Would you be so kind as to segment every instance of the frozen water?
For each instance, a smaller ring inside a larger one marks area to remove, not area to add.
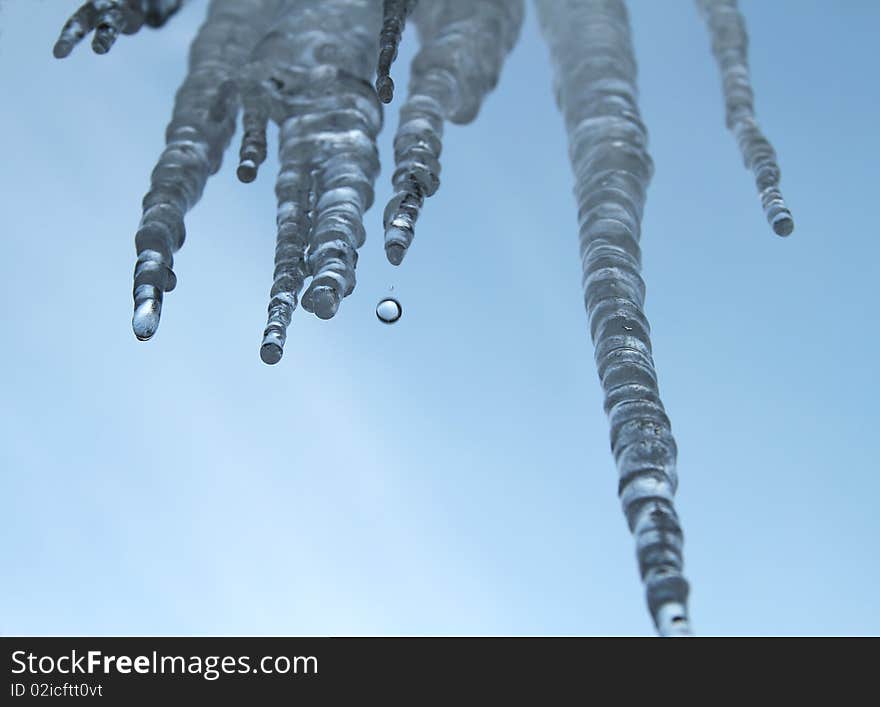
[[[417,5],[411,19],[418,29],[421,47],[413,62],[408,97],[400,110],[400,121],[394,140],[395,170],[392,178],[396,194],[387,205],[384,214],[386,258],[395,266],[401,263],[413,239],[415,226],[425,198],[434,194],[439,187],[440,159],[444,123],[448,120],[462,125],[475,119],[485,97],[496,86],[505,59],[519,35],[524,9],[522,0],[483,0],[477,3],[466,0],[431,0]]]
[[[376,314],[379,320],[386,324],[392,324],[398,321],[402,315],[402,307],[396,299],[390,298],[385,298],[379,302],[376,308]]]
[[[622,0],[536,0],[540,23],[548,43],[555,72],[556,98],[565,120],[579,212],[584,291],[599,374],[605,394],[605,407],[611,423],[611,446],[620,473],[619,494],[631,530],[635,536],[640,569],[646,588],[648,604],[659,633],[666,635],[689,633],[686,603],[689,587],[682,575],[682,534],[674,507],[676,447],[668,419],[659,396],[647,321],[643,309],[645,290],[640,271],[641,216],[654,165],[647,151],[647,134],[640,117],[637,99],[636,70],[627,12]]]
[[[173,255],[182,245],[185,238],[184,215],[200,198],[209,176],[217,171],[235,128],[236,105],[230,102],[221,113],[216,110],[217,96],[221,87],[235,76],[259,40],[269,29],[281,3],[267,0],[214,0],[209,6],[207,17],[192,44],[187,75],[177,94],[171,122],[166,130],[166,147],[152,173],[151,187],[143,200],[143,215],[135,239],[138,256],[135,270],[133,292],[135,307],[132,325],[138,338],[145,341],[155,334],[160,320],[164,293],[173,290],[177,282],[173,270]]]
[[[794,224],[792,216],[783,199],[779,186],[781,173],[775,151],[760,129],[755,118],[753,92],[750,81],[747,56],[748,38],[744,19],[738,9],[737,0],[697,0],[697,4],[707,23],[711,36],[713,53],[721,71],[726,110],[727,127],[735,134],[746,167],[753,172],[766,217],[775,233],[780,236],[788,236],[793,232]]]
[[[411,244],[424,200],[438,190],[444,123],[467,124],[476,118],[518,37],[524,13],[522,0],[214,0],[190,50],[188,73],[178,91],[164,149],[153,171],[136,237],[133,330],[140,341],[157,333],[165,293],[174,289],[173,257],[185,239],[184,217],[200,198],[209,177],[218,171],[241,110],[243,129],[237,174],[242,183],[254,182],[267,155],[269,121],[278,125],[280,169],[276,182],[277,230],[273,281],[260,354],[266,364],[279,363],[296,306],[329,320],[354,288],[358,249],[365,243],[364,212],[371,207],[380,162],[375,140],[383,122],[382,103],[391,101],[394,85],[389,74],[408,18],[417,29],[420,42],[394,141],[393,197],[384,209],[385,253],[391,263],[399,266]],[[676,446],[659,393],[645,314],[640,245],[642,212],[653,169],[637,101],[636,66],[624,0],[535,0],[554,66],[556,98],[567,129],[579,216],[584,295],[611,431],[611,447],[619,472],[619,494],[635,543],[650,612],[661,635],[690,633],[682,554],[683,537],[673,503],[676,486]],[[794,223],[779,190],[779,168],[774,150],[756,124],[747,61],[747,34],[735,0],[696,0],[708,26],[722,76],[728,124],[755,179],[768,220],[778,235],[790,234]],[[53,52],[61,59],[92,31],[94,52],[107,53],[119,35],[165,24],[184,0],[92,0],[83,4],[64,26]],[[401,303],[389,296],[376,305],[377,318],[389,324],[401,319]]]
[[[376,74],[376,88],[379,98],[385,103],[390,103],[393,97],[394,83],[390,76],[390,68],[397,56],[398,49],[407,18],[416,4],[417,0],[383,0],[383,22],[380,37],[380,50]]]
[[[76,44],[94,30],[92,45],[93,51],[99,54],[106,54],[115,42],[119,34],[134,34],[145,24],[152,27],[161,27],[180,7],[184,0],[91,0],[82,5],[64,26],[53,50],[55,57],[60,58],[68,56]]]
[[[382,109],[370,80],[374,70],[381,22],[379,7],[373,0],[306,0],[281,4],[272,28],[255,47],[246,65],[220,95],[221,105],[237,93],[242,97],[244,130],[238,174],[243,181],[252,181],[266,154],[266,126],[270,119],[279,125],[279,152],[281,168],[276,184],[278,226],[274,278],[261,350],[262,361],[273,364],[280,360],[292,314],[298,303],[321,319],[333,318],[343,298],[354,290],[357,249],[363,245],[366,235],[362,220],[363,212],[371,206],[374,197],[373,186],[380,167],[375,139],[382,125]],[[300,293],[308,276],[312,278],[300,301]]]

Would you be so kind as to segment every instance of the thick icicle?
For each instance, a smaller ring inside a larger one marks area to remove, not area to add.
[[[755,117],[753,92],[750,81],[747,53],[748,37],[744,19],[738,9],[737,0],[697,0],[698,7],[706,21],[711,35],[713,52],[722,74],[727,126],[735,135],[747,169],[752,170],[767,219],[776,234],[780,236],[789,236],[794,228],[793,218],[783,199],[779,186],[781,173],[774,148],[760,130]]]
[[[379,57],[378,61],[375,86],[381,101],[389,104],[393,98],[394,84],[390,76],[391,65],[397,57],[398,49],[407,18],[416,4],[417,0],[383,0],[383,22],[380,37]]]
[[[88,34],[95,30],[92,46],[95,53],[106,54],[115,42],[119,34],[134,34],[145,24],[152,27],[161,27],[180,7],[184,0],[91,0],[82,5],[64,26],[53,50],[55,57],[60,58],[67,57],[76,45]]]
[[[414,227],[425,198],[434,194],[439,186],[440,161],[444,120],[463,125],[476,117],[486,95],[496,86],[504,60],[518,37],[524,10],[522,0],[431,0],[417,4],[411,19],[417,26],[422,46],[413,62],[408,97],[400,111],[400,122],[394,143],[396,168],[393,177],[395,192],[384,213],[385,247],[388,260],[396,266],[401,262],[414,236]]]
[[[541,27],[548,43],[555,70],[556,99],[565,118],[579,210],[580,240],[586,306],[611,429],[611,446],[620,473],[619,492],[627,521],[636,539],[639,564],[653,621],[662,635],[688,634],[689,624],[686,605],[688,585],[682,574],[682,534],[674,507],[676,448],[668,418],[660,400],[650,344],[648,323],[643,311],[644,285],[640,275],[640,222],[653,164],[646,150],[647,137],[637,104],[636,69],[626,8],[621,0],[536,0]]]
[[[191,46],[188,73],[176,96],[172,119],[166,131],[166,146],[152,174],[151,187],[143,201],[143,216],[136,236],[137,260],[134,277],[134,314],[132,323],[137,339],[146,340],[153,336],[159,323],[164,292],[171,291],[177,283],[173,268],[173,254],[182,246],[185,236],[184,215],[200,198],[208,177],[219,169],[223,152],[228,145],[235,128],[235,103],[230,101],[223,114],[217,111],[217,89],[231,79],[244,63],[256,44],[268,29],[278,8],[279,0],[212,0],[207,17]]]
[[[361,216],[374,200],[373,184],[380,167],[375,139],[382,125],[382,109],[370,80],[374,71],[381,17],[380,4],[374,0],[303,0],[288,5],[283,17],[256,48],[251,61],[241,73],[237,85],[243,101],[245,131],[242,142],[239,176],[246,182],[253,178],[266,153],[266,125],[270,118],[280,126],[279,150],[281,169],[276,188],[278,200],[278,228],[273,287],[261,349],[262,360],[272,365],[281,359],[288,326],[306,277],[313,277],[301,300],[303,308],[326,320],[334,315],[342,299],[354,290],[357,252],[366,238]]]

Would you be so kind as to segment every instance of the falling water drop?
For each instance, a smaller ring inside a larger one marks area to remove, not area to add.
[[[396,299],[390,298],[383,298],[378,304],[376,308],[376,314],[378,319],[385,324],[394,324],[402,317],[402,308],[400,304]]]

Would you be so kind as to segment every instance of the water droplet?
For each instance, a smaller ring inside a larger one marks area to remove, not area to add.
[[[379,302],[376,308],[376,314],[379,320],[386,324],[392,324],[398,321],[402,315],[402,308],[400,304],[396,299],[390,298],[385,298]]]

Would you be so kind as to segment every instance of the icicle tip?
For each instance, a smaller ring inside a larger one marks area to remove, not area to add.
[[[268,365],[275,365],[280,361],[283,355],[283,348],[275,339],[274,333],[265,334],[260,350],[260,357],[262,361]]]
[[[678,637],[691,636],[692,632],[685,605],[673,602],[660,606],[657,611],[656,618],[657,628],[659,635],[666,637]]]
[[[92,43],[92,47],[94,54],[103,55],[108,53],[115,43],[121,28],[109,20],[100,24],[96,27]]]
[[[250,183],[255,181],[258,171],[257,165],[253,160],[245,159],[239,165],[237,169],[237,176],[240,181],[244,183]]]
[[[58,40],[53,48],[53,56],[58,59],[62,59],[68,57],[71,53],[75,43],[63,40]]]
[[[340,294],[334,286],[326,284],[317,284],[313,281],[303,297],[301,302],[304,309],[315,314],[319,318],[325,320],[331,319],[337,313],[340,302]]]
[[[405,256],[407,249],[402,245],[398,243],[387,243],[385,249],[387,259],[392,265],[399,266],[402,262]]]
[[[781,214],[772,222],[772,227],[774,231],[778,236],[785,237],[790,236],[794,229],[794,222],[791,216],[786,214]]]
[[[138,341],[149,341],[155,334],[158,328],[161,316],[162,300],[161,295],[155,287],[145,286],[151,291],[136,299],[134,313],[132,319],[132,329]]]
[[[396,266],[401,264],[408,250],[408,234],[400,228],[391,225],[386,231],[385,236],[385,250],[387,259],[391,264]]]
[[[375,84],[378,96],[381,102],[388,104],[392,102],[394,90],[394,83],[390,76],[385,75],[377,77]]]

